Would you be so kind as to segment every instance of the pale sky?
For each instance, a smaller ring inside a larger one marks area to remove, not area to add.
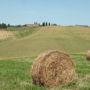
[[[50,22],[52,23],[56,23],[62,25],[77,25],[75,24],[84,25],[90,25],[90,0],[0,0],[0,23],[5,22],[3,23],[16,24],[27,24],[35,22],[33,21],[37,22],[41,22],[40,23],[44,21]]]

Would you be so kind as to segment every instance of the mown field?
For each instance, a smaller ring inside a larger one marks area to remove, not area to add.
[[[7,58],[20,57],[37,56],[38,54],[48,50],[57,50],[64,51],[68,53],[84,53],[88,50],[90,49],[90,27],[85,27],[73,26],[71,27],[67,26],[69,27],[59,26],[52,26],[50,27],[38,27],[34,28],[24,27],[16,27],[12,28],[12,27],[7,29],[7,31],[15,31],[16,33],[13,38],[9,38],[2,41],[1,39],[0,42],[0,58]]]
[[[85,59],[85,55],[83,54],[71,54],[71,58],[72,58],[76,66],[76,76],[74,81],[65,86],[61,87],[51,88],[47,88],[33,85],[32,83],[31,74],[31,68],[32,64],[34,61],[35,57],[31,57],[17,58],[12,59],[0,60],[0,90],[90,90],[90,61],[88,61]]]
[[[0,90],[90,90],[90,61],[87,61],[85,58],[85,54],[87,50],[90,50],[90,27],[72,26],[66,26],[68,27],[62,26],[52,26],[48,27],[35,27],[31,28],[27,27],[10,27],[5,30],[4,29],[3,32],[4,38],[2,39],[0,39]],[[71,57],[75,64],[76,68],[76,76],[74,81],[65,86],[61,87],[51,88],[47,88],[33,85],[32,83],[31,74],[31,68],[34,61],[37,56],[41,53],[46,51],[49,50],[58,50],[63,51],[69,53]],[[11,37],[9,36],[5,37],[4,32],[5,31],[5,33],[9,31],[11,33],[13,33]],[[1,33],[1,29],[0,31]]]

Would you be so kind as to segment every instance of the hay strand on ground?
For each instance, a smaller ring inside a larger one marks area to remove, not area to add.
[[[32,79],[34,84],[36,85],[40,85],[48,87],[61,86],[65,85],[73,80],[75,73],[75,68],[74,64],[68,54],[62,53],[64,52],[54,51],[49,51],[45,53],[44,53],[37,57],[37,58],[34,63],[32,67]]]

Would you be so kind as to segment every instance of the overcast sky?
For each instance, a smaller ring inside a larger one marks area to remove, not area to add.
[[[3,23],[18,24],[27,24],[35,22],[33,21],[40,22],[47,21],[52,23],[56,23],[62,25],[73,25],[77,24],[82,25],[90,25],[90,0],[0,0],[0,23],[5,22]]]

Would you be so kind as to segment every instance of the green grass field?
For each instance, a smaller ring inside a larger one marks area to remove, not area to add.
[[[62,26],[52,26],[48,27],[31,27],[33,28],[27,27],[13,27],[7,28],[7,31],[15,31],[16,35],[15,33],[14,36],[3,40],[0,40],[0,90],[90,90],[90,61],[87,61],[85,58],[85,54],[87,50],[90,50],[90,27],[71,26],[66,26],[68,27]],[[41,53],[46,51],[49,50],[58,50],[63,51],[69,53],[71,57],[75,64],[76,68],[76,76],[74,81],[65,86],[61,87],[51,88],[47,88],[33,85],[32,83],[31,74],[31,67],[36,57],[37,56]]]
[[[72,54],[71,57],[73,60],[76,66],[76,75],[75,80],[71,83],[70,83],[67,85],[62,87],[52,88],[47,88],[36,86],[32,84],[31,73],[31,66],[34,61],[34,58],[36,57],[29,57],[19,58],[4,60],[0,60],[0,90],[90,90],[90,62],[86,60],[85,59],[85,55],[83,54]]]

